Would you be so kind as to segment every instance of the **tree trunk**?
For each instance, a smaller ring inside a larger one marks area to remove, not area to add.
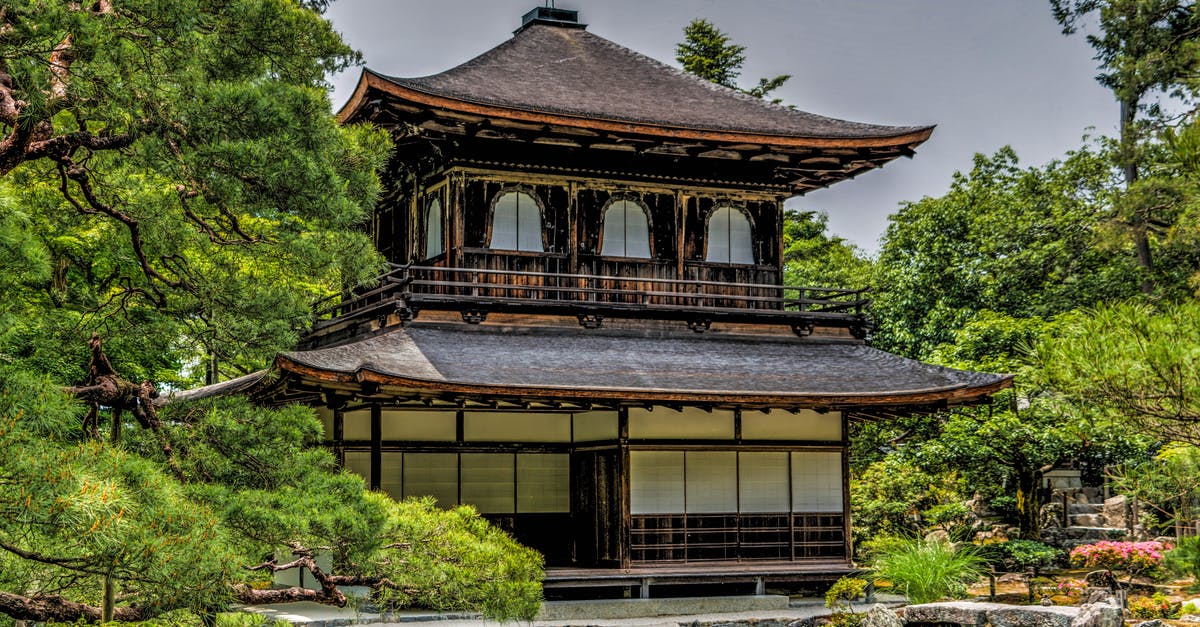
[[[104,577],[104,585],[102,607],[102,623],[108,623],[113,621],[116,595],[116,583],[111,574]]]
[[[19,621],[74,623],[79,621],[98,622],[103,619],[103,609],[72,601],[57,595],[26,597],[0,590],[0,613]],[[146,620],[151,617],[141,608],[121,607],[113,610],[113,619],[125,622],[134,622]]]
[[[1040,523],[1039,516],[1041,503],[1039,501],[1037,493],[1038,481],[1040,474],[1037,470],[1017,470],[1017,489],[1016,494],[1019,530],[1021,538],[1037,540],[1040,534]]]
[[[1138,104],[1136,99],[1121,100],[1120,107],[1121,126],[1120,131],[1121,135],[1120,139],[1122,168],[1127,190],[1138,180],[1138,165],[1136,153],[1136,138],[1134,132],[1134,125]],[[1154,290],[1152,253],[1149,240],[1149,231],[1146,216],[1136,215],[1130,218],[1130,225],[1133,230],[1133,240],[1137,263],[1144,273],[1139,289],[1146,294],[1151,294]]]

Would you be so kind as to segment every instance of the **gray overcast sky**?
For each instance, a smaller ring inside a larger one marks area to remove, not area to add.
[[[832,231],[873,252],[899,202],[944,194],[954,171],[968,169],[975,152],[991,153],[1005,144],[1013,145],[1025,165],[1042,164],[1080,145],[1083,134],[1116,134],[1118,109],[1111,94],[1094,81],[1096,63],[1082,35],[1062,36],[1045,0],[743,0],[556,0],[559,8],[577,9],[591,32],[675,66],[674,47],[691,18],[706,17],[747,50],[740,84],[750,86],[760,77],[790,74],[794,76],[776,95],[803,110],[856,121],[898,125],[934,123],[939,127],[913,159],[900,159],[877,171],[789,201],[787,206],[828,212]],[[362,51],[367,66],[384,74],[413,77],[436,73],[465,61],[509,38],[525,12],[542,3],[536,0],[338,0],[326,14],[351,45]],[[359,74],[357,67],[333,78],[335,109],[348,99]]]

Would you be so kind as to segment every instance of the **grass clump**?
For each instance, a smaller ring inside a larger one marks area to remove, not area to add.
[[[894,589],[903,594],[914,604],[933,602],[945,597],[959,598],[965,595],[968,586],[983,577],[985,560],[973,546],[956,547],[948,542],[920,539],[907,539],[886,545],[876,556],[873,569],[876,576],[889,581]]]

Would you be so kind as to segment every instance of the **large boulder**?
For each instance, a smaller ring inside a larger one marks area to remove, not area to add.
[[[1123,495],[1118,495],[1105,500],[1103,504],[1103,514],[1106,522],[1105,526],[1117,528],[1129,528],[1127,513],[1127,497]]]
[[[982,627],[987,624],[986,608],[989,604],[962,602],[942,602],[907,606],[904,610],[904,618],[906,623],[936,623]]]
[[[1118,606],[1108,603],[1091,603],[1080,606],[1078,615],[1070,622],[1070,627],[1123,627],[1124,623],[1123,609]]]
[[[905,610],[904,617],[907,624],[943,624],[979,627],[987,625],[993,627],[1071,627],[1073,620],[1079,611],[1077,607],[1054,607],[1009,605],[993,603],[953,602],[936,603],[908,606]]]

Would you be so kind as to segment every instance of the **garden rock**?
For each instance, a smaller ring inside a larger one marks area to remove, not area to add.
[[[1039,521],[1041,529],[1056,529],[1062,527],[1063,511],[1062,503],[1053,502],[1042,506],[1039,512]]]
[[[927,534],[924,538],[926,541],[947,543],[950,542],[950,535],[946,530],[936,529]]]
[[[1140,623],[1135,627],[1165,627],[1165,623],[1160,619],[1154,619],[1153,620],[1145,621]]]
[[[1121,605],[1116,599],[1111,590],[1106,587],[1093,587],[1085,590],[1082,595],[1083,601],[1082,605],[1097,604],[1105,604],[1115,606]]]
[[[875,604],[865,615],[859,627],[904,627],[904,622],[897,613],[881,604]]]
[[[993,627],[1071,627],[1079,609],[1071,607],[1062,607],[1022,606],[993,603],[943,602],[909,606],[905,610],[905,620],[907,624],[945,624],[978,627],[989,625]]]
[[[1124,623],[1123,610],[1114,604],[1106,603],[1091,603],[1081,606],[1079,613],[1070,623],[1070,627],[1122,627]]]
[[[997,608],[988,610],[987,615],[988,624],[994,627],[1070,627],[1079,610],[1073,607],[1049,606],[1017,606],[1003,605]]]
[[[906,606],[904,616],[905,622],[909,624],[916,623],[947,623],[955,625],[984,626],[987,622],[986,607],[991,604],[960,602],[944,602]]]

